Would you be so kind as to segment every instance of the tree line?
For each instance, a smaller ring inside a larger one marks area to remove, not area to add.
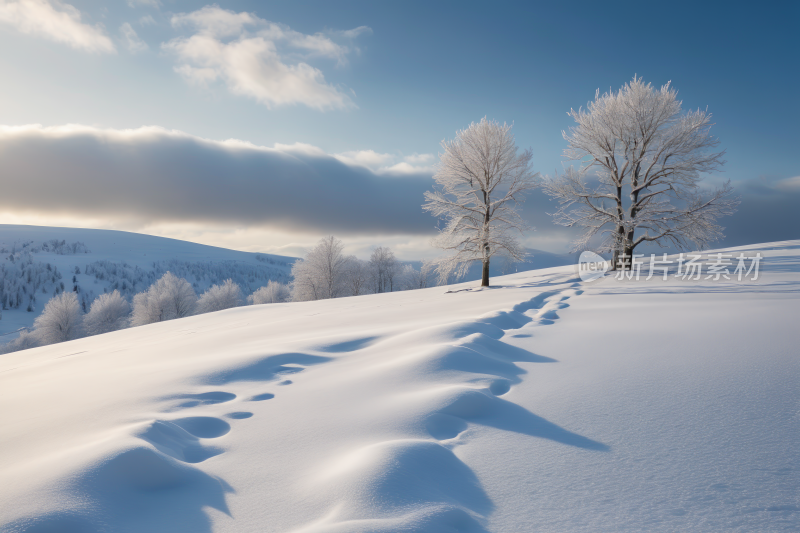
[[[322,239],[304,258],[295,262],[292,268],[294,280],[287,284],[272,280],[245,298],[241,287],[231,279],[212,286],[199,296],[187,280],[168,271],[145,290],[134,295],[131,302],[118,290],[102,294],[93,300],[88,308],[74,291],[57,292],[46,304],[40,316],[35,319],[32,330],[22,332],[19,338],[7,344],[2,351],[6,353],[144,325],[227,309],[247,304],[256,305],[296,301],[303,301],[423,288],[429,285],[425,266],[419,271],[398,261],[388,247],[378,247],[367,262],[343,254],[344,244],[333,236]]]

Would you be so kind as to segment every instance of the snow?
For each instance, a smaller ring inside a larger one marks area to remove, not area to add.
[[[12,532],[215,532],[268,531],[302,533],[364,532],[669,531],[795,531],[800,529],[800,389],[796,317],[800,295],[800,240],[741,248],[764,256],[758,281],[602,280],[581,283],[573,265],[496,277],[492,289],[477,290],[476,283],[312,302],[250,306],[165,322],[0,356],[0,530]]]

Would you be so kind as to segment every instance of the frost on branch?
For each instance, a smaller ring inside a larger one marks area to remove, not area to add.
[[[554,216],[557,225],[584,227],[583,233],[574,241],[573,251],[588,249],[613,253],[613,266],[617,267],[620,254],[630,258],[635,247],[644,242],[654,242],[662,246],[673,245],[682,250],[694,246],[702,249],[723,237],[723,228],[716,223],[718,218],[732,214],[739,202],[733,195],[729,181],[713,191],[700,187],[701,174],[719,170],[723,164],[723,152],[714,151],[720,142],[710,135],[711,114],[700,110],[682,113],[676,91],[667,84],[657,90],[636,77],[616,93],[597,94],[587,109],[572,110],[568,113],[578,124],[562,134],[569,144],[564,157],[585,162],[580,169],[568,168],[564,174],[545,181],[544,190],[561,204]]]
[[[518,212],[526,192],[538,186],[538,174],[530,170],[531,150],[519,154],[509,125],[483,119],[480,123],[472,123],[467,129],[457,132],[455,140],[442,142],[443,149],[437,171],[433,178],[436,184],[434,192],[425,192],[426,203],[422,207],[436,217],[444,219],[445,225],[432,243],[436,246],[452,252],[450,256],[438,261],[436,270],[441,283],[446,283],[453,273],[457,278],[464,275],[472,261],[481,260],[483,268],[482,286],[489,286],[489,260],[497,254],[514,261],[522,261],[526,255],[515,234],[528,228]]]
[[[83,318],[80,305],[77,296],[74,292],[62,292],[48,301],[41,315],[34,320],[34,331],[39,341],[43,345],[58,343],[78,338],[82,333],[82,322]]]
[[[131,321],[131,326],[137,326],[189,316],[195,313],[197,302],[197,297],[192,287],[185,279],[179,278],[168,271],[146,291],[135,295],[133,302],[133,311]]]
[[[256,305],[278,303],[289,301],[291,297],[290,288],[285,284],[274,281],[269,281],[267,285],[260,288],[251,295],[247,297],[247,301],[249,304]]]
[[[199,299],[197,303],[197,313],[209,313],[239,306],[242,302],[242,293],[239,285],[233,282],[232,279],[228,279],[220,285],[214,285],[207,290]]]
[[[91,336],[110,332],[126,328],[129,324],[130,305],[116,289],[113,292],[101,295],[93,301],[89,310],[84,319],[84,326],[87,336]]]

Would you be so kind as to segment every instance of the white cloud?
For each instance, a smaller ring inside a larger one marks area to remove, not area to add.
[[[339,64],[345,63],[349,54],[356,50],[350,43],[356,37],[371,30],[365,27],[343,32],[304,34],[245,12],[237,13],[214,6],[205,7],[192,13],[174,15],[171,21],[174,28],[188,27],[194,31],[193,35],[173,39],[161,46],[174,54],[180,63],[174,69],[191,83],[207,83],[217,80],[223,80],[232,93],[253,98],[270,108],[284,105],[301,104],[320,110],[348,108],[355,106],[349,96],[327,82],[322,72],[306,62],[313,57],[333,59]]]
[[[391,154],[379,153],[372,150],[361,150],[357,151],[351,151],[335,154],[334,157],[346,164],[363,166],[377,173],[390,174],[424,174],[433,172],[433,168],[431,164],[434,158],[433,154],[415,154],[410,156],[402,157]]]
[[[418,164],[416,165],[431,163],[433,162],[435,156],[432,154],[412,154],[414,155],[404,157],[405,161],[411,164]]]
[[[130,52],[135,53],[144,51],[148,49],[148,45],[144,41],[139,38],[137,33],[129,23],[127,21],[121,25],[120,30],[127,48]]]
[[[114,45],[101,26],[92,26],[81,21],[81,12],[73,6],[57,0],[0,0],[0,21],[15,27],[19,32],[46,38],[56,42],[65,44],[73,48],[95,53],[112,53],[116,51]]]
[[[358,151],[349,151],[334,155],[336,158],[345,163],[351,165],[359,165],[364,166],[373,170],[377,170],[394,162],[395,156],[388,154],[384,154],[378,153],[372,150],[362,150]]]
[[[794,177],[786,178],[779,181],[775,184],[776,188],[783,191],[800,191],[800,176],[796,176]]]
[[[140,18],[138,22],[140,26],[155,25],[156,23],[155,19],[152,16],[148,14]]]

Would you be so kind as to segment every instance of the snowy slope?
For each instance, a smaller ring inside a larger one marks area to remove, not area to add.
[[[467,290],[475,284],[322,301],[238,308],[0,356],[0,530],[12,532],[284,532],[749,531],[797,531],[800,527],[800,389],[796,316],[800,304],[800,241],[750,247],[765,256],[758,281],[613,280],[581,282],[570,266],[499,277],[491,290]]]
[[[79,287],[79,297],[89,305],[94,298],[106,290],[118,289],[126,297],[145,289],[167,270],[188,279],[198,293],[232,276],[242,287],[247,295],[270,280],[289,282],[291,265],[295,258],[230,250],[183,241],[121,231],[12,225],[0,225],[0,288],[13,299],[20,293],[21,306],[7,305],[0,321],[0,344],[16,337],[8,334],[22,327],[30,327],[56,289],[69,290]],[[33,290],[25,268],[40,273],[42,283]],[[65,246],[55,251],[51,241],[64,242]],[[66,253],[75,242],[79,244],[76,253]],[[26,310],[32,294],[34,298],[31,313]],[[62,276],[53,282],[54,273]],[[16,281],[22,281],[23,289]]]

